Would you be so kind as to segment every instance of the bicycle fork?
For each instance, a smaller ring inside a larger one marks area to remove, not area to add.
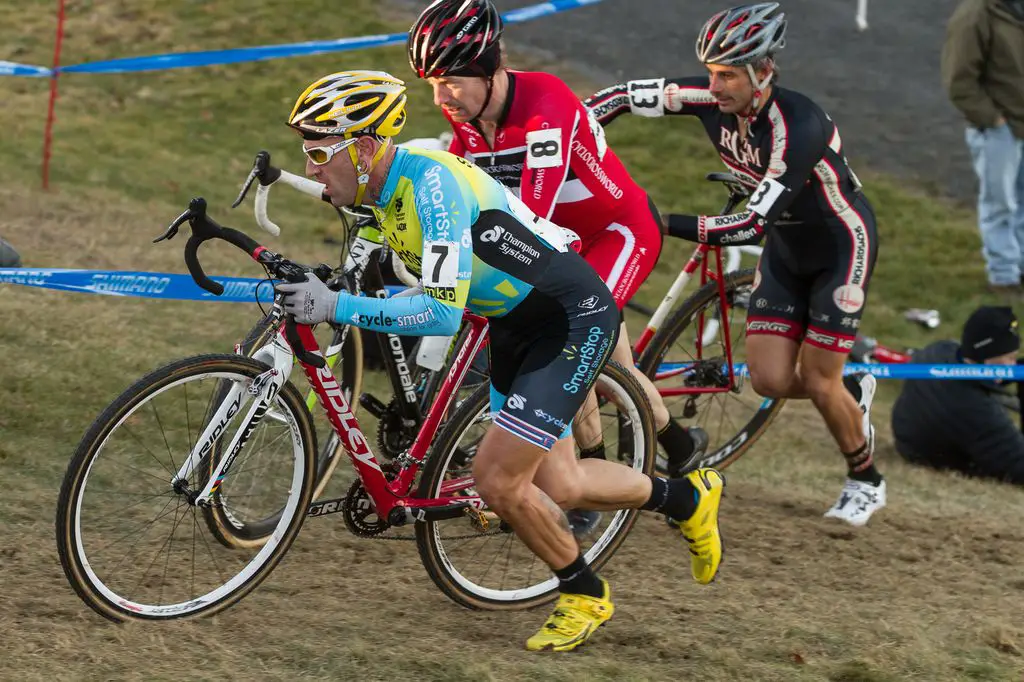
[[[235,381],[209,421],[196,445],[171,482],[175,491],[187,495],[191,504],[198,506],[213,506],[213,497],[228,474],[235,460],[254,431],[266,415],[274,398],[288,380],[293,363],[293,353],[280,333],[271,344],[267,344],[254,354],[253,358],[272,367],[260,374],[247,386]],[[210,457],[215,444],[220,439],[231,420],[240,412],[248,407],[246,413],[225,451],[203,487],[197,494],[189,490],[188,481],[195,468]]]

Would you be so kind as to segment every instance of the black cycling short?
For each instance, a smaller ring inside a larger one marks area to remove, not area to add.
[[[550,449],[556,441],[570,435],[571,423],[615,345],[620,323],[620,314],[611,293],[591,267],[574,252],[557,254],[527,297],[505,316],[490,319],[491,408],[494,424],[545,450]]]
[[[746,334],[775,334],[837,352],[848,353],[852,348],[860,323],[878,247],[875,217],[869,202],[861,195],[854,201],[850,210],[832,219],[825,225],[775,225],[768,234],[758,265],[748,311]]]

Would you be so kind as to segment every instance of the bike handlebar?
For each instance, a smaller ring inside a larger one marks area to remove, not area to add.
[[[269,250],[241,231],[220,225],[206,214],[207,203],[203,197],[197,197],[190,201],[189,208],[177,217],[154,243],[170,239],[177,235],[180,226],[187,222],[192,230],[185,247],[184,258],[190,274],[195,282],[202,288],[218,296],[223,293],[224,287],[207,276],[198,258],[198,249],[204,242],[214,239],[226,241],[245,252],[254,260],[264,265],[273,277],[294,283],[306,281],[307,273],[311,272],[322,279],[330,274],[330,269],[327,265],[313,270],[291,261]],[[297,357],[306,364],[319,368],[326,366],[323,356],[310,353],[303,348],[293,315],[288,315],[286,319],[285,336]]]
[[[275,183],[280,181],[302,193],[329,202],[329,197],[326,193],[326,186],[321,183],[299,176],[271,165],[270,153],[264,150],[257,154],[252,168],[232,206],[236,208],[246,196],[254,181],[259,181],[254,201],[254,212],[257,222],[261,228],[275,236],[280,234],[280,227],[269,218],[267,207],[270,187]]]

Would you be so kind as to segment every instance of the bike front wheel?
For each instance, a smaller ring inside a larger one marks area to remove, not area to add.
[[[55,528],[59,555],[67,579],[86,604],[109,620],[164,620],[211,615],[237,602],[259,585],[281,560],[299,532],[312,498],[316,457],[316,438],[311,418],[298,391],[287,382],[271,400],[261,420],[243,424],[251,406],[253,381],[271,368],[239,355],[206,355],[181,360],[154,371],[124,391],[93,423],[70,461],[59,496]],[[207,461],[199,461],[184,480],[175,478],[204,436],[203,460],[210,458],[216,440],[223,450],[241,429],[249,430],[247,441],[235,455],[219,486],[223,499],[231,501],[230,515],[240,519],[277,518],[269,538],[259,548],[228,549],[211,540],[195,498],[211,477]],[[221,410],[210,405],[224,383],[235,387]],[[208,414],[219,422],[208,430]]]
[[[516,537],[510,526],[491,511],[474,512],[469,509],[464,517],[450,520],[417,522],[415,531],[421,559],[433,582],[453,601],[468,608],[492,610],[526,609],[551,600],[557,594],[557,581],[550,569]],[[649,403],[640,385],[622,366],[610,361],[602,370],[595,385],[597,412],[606,455],[635,471],[649,475],[654,472],[656,451],[655,426]],[[477,443],[491,423],[489,408],[489,384],[482,385],[456,409],[431,448],[418,491],[418,498],[452,497],[455,502],[460,495],[476,495],[471,472]],[[603,512],[597,527],[578,541],[586,562],[598,571],[624,542],[639,513],[638,509]],[[585,422],[595,415],[577,415],[577,422]],[[624,420],[632,427],[621,429]]]
[[[686,424],[702,427],[710,438],[704,458],[690,464],[690,469],[701,467],[726,468],[746,453],[770,425],[782,408],[785,400],[759,397],[743,376],[736,376],[733,387],[728,389],[728,362],[724,341],[727,328],[734,362],[743,360],[746,320],[746,306],[754,286],[755,270],[748,269],[727,274],[724,281],[726,303],[723,307],[716,280],[709,282],[684,301],[655,334],[638,362],[639,369],[655,383],[673,417]],[[670,394],[681,389],[692,390],[692,394]],[[667,462],[661,461],[658,469],[666,468]],[[698,341],[702,351],[697,353]]]

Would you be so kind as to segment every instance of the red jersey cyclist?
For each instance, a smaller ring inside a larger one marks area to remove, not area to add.
[[[563,80],[546,73],[509,70],[502,62],[500,39],[503,23],[491,0],[436,0],[423,11],[409,33],[407,45],[410,64],[418,76],[432,84],[435,102],[452,127],[453,137],[448,151],[472,161],[519,196],[534,213],[578,234],[582,242],[581,253],[609,288],[620,311],[652,272],[661,249],[661,218],[645,191],[634,182],[614,152],[607,145],[601,127]],[[633,370],[653,405],[660,443],[668,457],[670,474],[676,475],[701,455],[707,444],[707,436],[700,428],[685,429],[673,420],[653,384],[635,368],[624,323],[611,358]],[[603,455],[603,443],[580,449],[582,457]],[[598,314],[597,302],[586,298],[577,304],[582,311]]]

